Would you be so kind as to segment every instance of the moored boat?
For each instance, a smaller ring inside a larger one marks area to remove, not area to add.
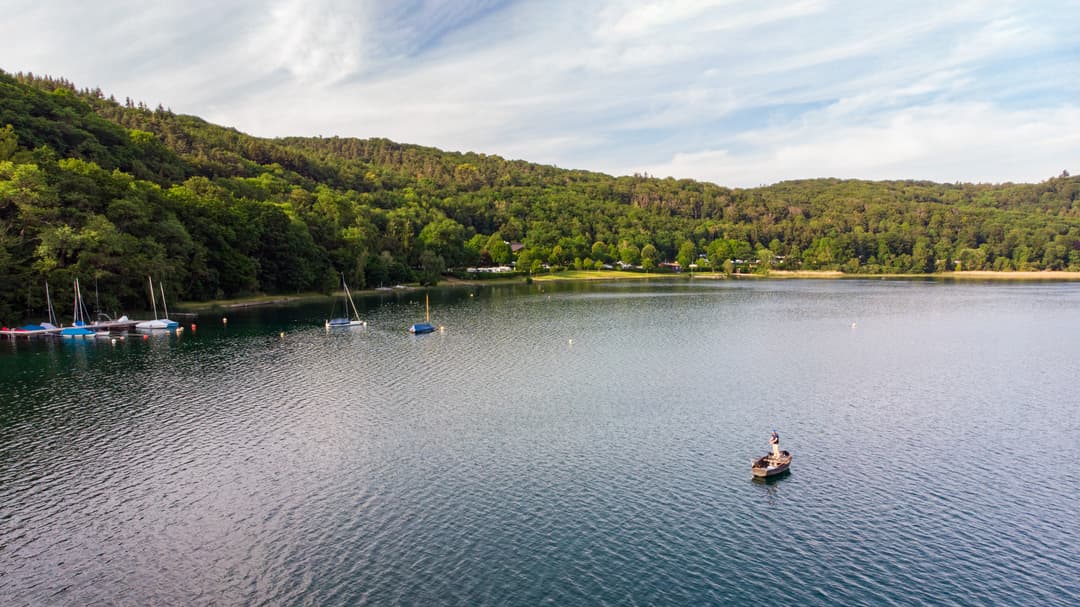
[[[179,323],[175,321],[168,319],[168,313],[163,286],[159,284],[166,318],[162,319],[157,319],[157,313],[156,298],[153,287],[152,278],[148,276],[149,286],[154,316],[154,320],[140,322],[135,324],[136,330],[145,330],[154,331],[158,330],[171,331],[175,331],[179,330]]]
[[[327,329],[332,328],[362,326],[366,326],[366,322],[361,320],[350,291],[345,281],[344,273],[342,279],[343,290],[345,297],[345,311],[347,315],[351,312],[351,316],[339,317],[332,318],[326,321],[325,325]]]
[[[430,323],[429,304],[429,300],[427,295],[425,295],[425,322],[416,323],[409,327],[409,332],[412,334],[424,334],[434,332],[437,328]]]
[[[423,322],[419,323],[416,323],[409,327],[409,332],[413,334],[422,334],[434,332],[437,329],[433,325],[427,322]]]
[[[82,298],[81,291],[77,277],[73,282],[74,300],[74,318],[72,326],[64,328],[60,331],[60,336],[64,338],[93,338],[95,334],[94,330],[89,329],[86,322],[87,314]]]

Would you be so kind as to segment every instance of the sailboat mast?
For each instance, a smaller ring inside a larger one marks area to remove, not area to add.
[[[157,320],[156,299],[154,292],[152,281],[152,277],[148,276],[150,291],[152,302],[154,317],[155,320]]]
[[[75,324],[77,324],[81,321],[85,323],[82,312],[83,307],[80,284],[77,277],[75,280],[75,297],[76,307],[74,316],[75,318]]]
[[[51,303],[51,298],[49,290],[48,282],[45,280],[45,287],[47,302],[47,310],[49,319],[48,322],[54,326],[57,324],[55,314],[53,307]]]
[[[79,321],[80,320],[85,324],[89,324],[90,320],[90,316],[85,304],[85,302],[81,294],[81,283],[76,279],[78,310]]]
[[[78,282],[77,277],[73,282],[73,292],[74,296],[73,305],[73,325],[78,322],[79,309]]]
[[[428,294],[425,294],[425,322],[429,323],[430,322],[429,311],[429,298]]]
[[[166,319],[168,318],[167,304],[164,291],[163,284],[159,282],[159,287],[161,292],[163,304],[164,312]]]
[[[359,321],[360,319],[359,313],[352,298],[351,293],[344,279],[344,275],[342,275],[343,279],[343,287],[354,316],[355,320]]]

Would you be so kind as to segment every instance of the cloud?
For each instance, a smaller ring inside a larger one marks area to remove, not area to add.
[[[882,179],[927,179],[939,181],[997,182],[1039,180],[1058,174],[1068,162],[1076,162],[1076,152],[1080,147],[1080,106],[1064,106],[1048,110],[1002,110],[984,102],[903,109],[869,125],[849,125],[829,119],[828,110],[816,114],[822,121],[808,119],[800,129],[771,129],[740,134],[729,147],[676,153],[668,161],[638,169],[657,176],[696,177],[728,185],[747,187],[784,180],[823,177]]]
[[[81,85],[190,113],[261,136],[298,135],[384,136],[401,141],[618,173],[639,170],[745,185],[819,175],[1035,181],[1055,172],[1080,146],[1058,128],[1071,124],[1080,82],[1066,76],[1080,71],[1080,51],[1070,24],[1080,21],[1080,6],[1070,3],[910,1],[901,5],[843,0],[634,2],[629,0],[522,2],[514,0],[414,0],[407,3],[277,0],[268,6],[249,0],[220,5],[204,0],[180,4],[151,4],[132,12],[127,2],[105,0],[91,4],[18,3],[0,25],[0,68],[63,75]],[[1016,157],[1017,141],[1025,142],[1026,156]]]
[[[271,7],[268,18],[262,28],[251,37],[250,49],[253,60],[261,62],[263,70],[285,69],[303,85],[315,83],[334,83],[352,75],[365,64],[369,52],[364,45],[369,35],[368,24],[364,18],[369,11],[368,2],[353,3],[333,0],[285,0]]]

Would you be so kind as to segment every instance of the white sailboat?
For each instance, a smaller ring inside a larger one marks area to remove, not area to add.
[[[49,290],[49,286],[47,281],[45,281],[45,290],[47,305],[48,322],[42,322],[40,326],[46,329],[56,329],[59,322],[55,313],[51,300],[51,296]]]
[[[325,323],[326,329],[341,327],[366,326],[366,322],[361,320],[350,291],[345,281],[344,273],[342,276],[342,283],[346,301],[346,315],[351,311],[352,317],[338,317],[329,319]]]
[[[162,301],[166,318],[158,319],[157,314],[156,299],[153,287],[152,278],[148,276],[149,286],[152,302],[154,316],[154,320],[136,323],[135,328],[138,330],[147,330],[152,331],[157,330],[174,331],[179,328],[179,323],[168,319],[168,314],[163,285],[158,284],[161,290]]]

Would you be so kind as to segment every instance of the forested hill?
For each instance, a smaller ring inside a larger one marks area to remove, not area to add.
[[[902,181],[880,182],[826,179],[786,182],[756,189],[731,189],[704,182],[635,176],[617,177],[471,153],[454,153],[379,139],[311,138],[261,139],[167,110],[105,96],[100,90],[79,90],[66,80],[0,73],[0,322],[42,310],[44,280],[62,292],[75,276],[85,285],[96,282],[106,310],[145,306],[145,276],[152,275],[165,283],[170,299],[201,299],[331,289],[341,271],[355,288],[415,280],[434,282],[445,269],[512,260],[508,241],[525,244],[517,256],[518,268],[589,266],[620,261],[650,269],[669,259],[732,270],[736,259],[762,260],[758,268],[841,269],[846,272],[947,272],[955,269],[1080,270],[1080,179],[1064,175],[1036,184],[974,185]]]

